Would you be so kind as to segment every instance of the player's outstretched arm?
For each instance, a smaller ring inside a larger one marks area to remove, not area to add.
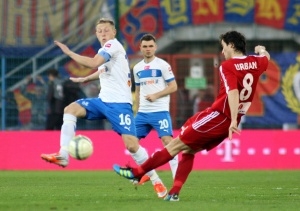
[[[77,77],[79,78],[71,77],[69,78],[70,80],[76,83],[82,83],[91,81],[96,80],[100,79],[99,78],[99,71],[96,71],[96,72],[88,76],[84,77]]]
[[[68,55],[71,58],[78,63],[86,67],[95,69],[104,63],[105,63],[105,61],[103,57],[97,54],[92,58],[90,57],[80,55],[72,51],[64,44],[58,41],[54,41],[55,44],[59,47],[60,47],[64,54]]]

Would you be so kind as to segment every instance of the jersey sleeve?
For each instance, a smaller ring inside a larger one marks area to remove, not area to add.
[[[135,85],[138,86],[140,85],[140,81],[138,75],[137,76],[138,72],[137,74],[138,68],[138,64],[136,64],[133,68],[133,73]]]
[[[173,81],[175,78],[171,67],[170,64],[164,61],[162,61],[161,66],[162,74],[165,81],[168,82]]]
[[[115,40],[110,40],[106,42],[104,46],[100,49],[99,48],[98,54],[104,58],[106,62],[110,60],[109,59],[118,51],[118,46],[116,42],[113,41]]]
[[[269,61],[267,57],[265,56],[259,57],[260,58],[259,61],[259,65],[261,71],[262,69],[262,72],[266,71],[268,67]]]

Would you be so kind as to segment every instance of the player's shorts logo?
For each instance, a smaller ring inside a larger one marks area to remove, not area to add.
[[[87,106],[89,105],[89,102],[88,101],[84,101],[83,100],[82,105]]]

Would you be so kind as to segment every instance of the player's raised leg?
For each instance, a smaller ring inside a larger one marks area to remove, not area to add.
[[[157,194],[158,197],[161,198],[165,197],[167,193],[167,189],[164,185],[162,181],[159,177],[155,170],[152,170],[146,173],[146,174],[150,179],[153,185],[154,189]],[[144,163],[149,157],[147,152],[145,148],[139,145],[139,147],[137,151],[135,152],[130,152],[131,156],[132,156],[136,163],[136,164],[140,165]],[[126,175],[126,171],[123,170],[123,171]],[[139,180],[140,182],[140,177]]]
[[[78,116],[84,116],[86,113],[86,109],[81,106],[77,103],[71,103],[70,105],[65,108],[63,118],[63,124],[61,128],[60,141],[60,149],[58,153],[45,154],[41,154],[41,158],[46,161],[57,165],[62,167],[66,167],[68,165],[69,161],[68,147],[71,139],[75,136],[75,132],[77,119]]]
[[[172,141],[163,149],[159,151],[157,151],[150,157],[140,166],[136,168],[133,168],[129,167],[123,168],[118,165],[114,165],[113,168],[116,173],[128,179],[133,179],[138,180],[147,172],[160,166],[161,166],[169,161],[182,150],[188,150],[189,148],[190,147],[186,146],[178,137]],[[177,176],[181,171],[178,165],[178,167],[176,175],[175,180],[181,182],[178,180],[176,180]],[[169,191],[169,195],[171,195],[175,194],[176,189],[174,189],[174,193]],[[192,166],[193,162],[189,162],[191,165],[188,166]],[[186,169],[185,167],[181,168],[182,170]],[[192,160],[193,161],[193,159],[186,159],[190,161]],[[178,184],[176,183],[174,182],[174,184]],[[178,178],[182,179],[181,177]]]
[[[175,155],[169,162],[170,167],[172,174],[173,180],[175,177],[178,166],[178,155]],[[161,139],[164,145],[165,146],[172,141],[173,137],[172,139],[172,136],[168,135],[166,136],[162,136]]]

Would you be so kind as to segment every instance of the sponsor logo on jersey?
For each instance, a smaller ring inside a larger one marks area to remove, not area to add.
[[[144,81],[140,83],[141,86],[146,85],[157,84],[158,83],[158,79],[154,79],[150,80]]]
[[[105,46],[105,47],[110,48],[111,47],[111,43],[107,43]]]
[[[144,70],[146,70],[150,69],[150,65],[148,65],[144,67]]]

